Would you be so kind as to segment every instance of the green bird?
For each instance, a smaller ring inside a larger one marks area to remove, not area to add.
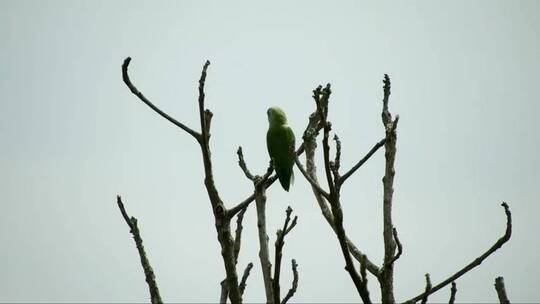
[[[293,168],[296,156],[295,151],[295,137],[293,132],[287,123],[287,119],[284,111],[278,107],[272,107],[267,110],[267,114],[269,123],[269,128],[267,134],[267,148],[275,170],[281,184],[284,190],[288,191],[294,179],[293,172]]]

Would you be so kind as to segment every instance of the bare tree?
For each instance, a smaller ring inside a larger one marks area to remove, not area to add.
[[[319,86],[312,92],[316,110],[309,116],[302,143],[296,151],[296,164],[301,173],[311,186],[316,203],[329,226],[335,233],[345,264],[345,270],[349,275],[363,303],[372,303],[368,287],[368,273],[377,279],[381,293],[381,303],[395,303],[394,290],[394,264],[403,253],[403,248],[392,220],[392,215],[397,137],[398,116],[392,117],[389,108],[389,101],[391,85],[389,76],[385,74],[383,79],[382,122],[386,136],[379,141],[351,168],[342,175],[340,171],[342,142],[335,133],[333,137],[335,150],[334,157],[330,157],[332,124],[328,119],[331,90],[330,83],[324,87]],[[292,285],[285,297],[281,298],[280,286],[281,266],[285,238],[297,224],[297,215],[291,220],[292,209],[288,206],[283,227],[276,232],[273,275],[266,221],[266,191],[277,180],[271,161],[266,172],[262,175],[252,175],[245,162],[242,147],[238,148],[238,163],[244,174],[253,184],[254,190],[242,201],[230,208],[226,207],[214,183],[210,143],[210,136],[212,112],[205,107],[205,96],[204,89],[209,61],[204,64],[199,82],[199,95],[198,102],[200,130],[196,131],[166,114],[146,98],[131,81],[128,74],[128,67],[132,58],[127,57],[122,66],[123,80],[133,94],[157,113],[193,137],[200,147],[205,177],[204,182],[213,213],[217,235],[221,250],[226,277],[221,283],[220,303],[226,303],[228,297],[232,303],[242,303],[242,298],[253,263],[246,265],[239,283],[237,271],[237,262],[241,247],[242,223],[247,209],[255,200],[259,241],[259,258],[265,290],[266,303],[285,304],[297,291],[299,278],[297,261],[292,258],[291,265],[293,276]],[[383,188],[383,223],[384,259],[380,266],[371,261],[348,236],[344,227],[345,213],[342,208],[340,192],[345,182],[354,174],[383,146],[385,151],[385,168],[382,180]],[[429,275],[425,274],[426,282],[425,289],[403,303],[427,302],[429,296],[447,285],[452,284],[449,303],[454,303],[457,291],[456,280],[479,265],[510,239],[512,230],[511,214],[508,205],[502,202],[506,217],[506,229],[504,235],[495,242],[488,250],[440,283],[433,285]],[[146,256],[135,218],[129,218],[118,195],[118,206],[135,239],[149,288],[152,303],[162,303],[152,269]],[[318,135],[322,131],[322,150],[324,174],[328,191],[318,181],[315,160]],[[502,277],[495,280],[495,287],[501,303],[509,303]],[[236,215],[236,228],[234,238],[231,232],[231,221]],[[305,168],[298,158],[305,152]]]

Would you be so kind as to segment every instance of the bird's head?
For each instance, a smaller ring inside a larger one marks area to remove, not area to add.
[[[267,111],[268,120],[271,126],[272,125],[282,125],[287,124],[287,120],[285,112],[280,108],[278,107],[270,107]]]

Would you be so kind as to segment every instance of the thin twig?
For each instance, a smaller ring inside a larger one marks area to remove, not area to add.
[[[293,278],[292,285],[288,292],[282,301],[281,304],[286,304],[289,299],[294,295],[298,287],[298,280],[299,278],[297,269],[298,265],[295,259],[292,259],[291,263],[292,265]]]
[[[495,280],[495,285],[494,283],[495,289],[496,289],[500,304],[510,304],[510,302],[507,295],[504,283],[504,278],[502,277],[497,277]]]
[[[383,96],[383,103],[382,120],[384,125],[387,130],[389,129],[389,124],[392,123],[392,118],[391,114],[388,109],[389,97],[391,93],[391,83],[388,75],[384,73],[384,77],[383,82],[384,83],[383,90],[384,95]]]
[[[243,147],[239,146],[237,151],[238,159],[238,163],[240,167],[244,173],[247,178],[252,181],[254,180],[254,176],[251,173],[247,167],[245,162],[244,159],[242,148]]]
[[[130,229],[130,231],[133,236],[140,258],[141,262],[144,272],[146,281],[148,285],[152,304],[161,304],[162,302],[157,284],[155,280],[155,276],[152,268],[148,259],[143,245],[143,241],[140,235],[140,232],[138,228],[137,221],[136,217],[129,217],[126,211],[120,196],[118,194],[117,199],[117,204],[120,210],[123,217]]]
[[[457,291],[456,283],[454,282],[452,282],[451,285],[451,293],[449,301],[449,304],[454,304]]]
[[[509,207],[505,201],[500,205],[503,206],[505,211],[507,221],[505,234],[500,238],[485,252],[480,256],[457,272],[445,280],[435,286],[429,291],[428,295],[433,293],[437,291],[448,284],[456,280],[463,275],[481,264],[485,259],[496,251],[500,248],[510,239],[512,231],[512,224],[511,213]],[[405,302],[406,303],[414,303],[418,301],[423,298],[426,292],[424,292]]]
[[[377,152],[379,148],[380,148],[385,145],[384,144],[386,139],[384,138],[377,142],[372,148],[364,157],[347,172],[339,179],[338,184],[341,185],[353,174],[368,160]]]
[[[232,218],[235,215],[242,209],[245,207],[250,205],[255,199],[255,193],[253,192],[245,199],[236,205],[232,208],[228,209],[226,212],[228,217]],[[266,176],[265,182],[265,186],[267,189],[271,187],[276,180],[278,179],[277,175],[269,176],[272,172]],[[296,151],[296,157],[302,155],[305,151],[304,143],[302,143],[298,149]],[[273,171],[273,167],[271,165],[272,169]]]
[[[210,64],[208,60],[204,64],[199,82],[199,96],[198,100],[199,108],[200,123],[201,127],[201,133],[203,137],[203,142],[207,142],[209,133],[209,121],[212,116],[211,112],[205,108],[205,96],[204,87],[207,74],[207,70]]]
[[[341,142],[337,134],[334,134],[334,139],[336,146],[336,151],[335,158],[333,162],[330,162],[330,167],[334,177],[334,181],[336,182],[336,186],[339,187],[340,174],[339,172],[341,160]]]
[[[246,283],[249,276],[250,272],[253,267],[253,263],[250,262],[246,267],[244,271],[243,275],[241,279],[240,286],[239,284],[240,293],[243,295],[244,292],[246,287]]]
[[[330,200],[330,194],[328,193],[323,189],[322,189],[320,185],[312,179],[306,171],[303,166],[298,159],[299,158],[295,158],[295,163],[302,174],[310,184],[310,185],[318,191],[322,196],[328,200]]]
[[[426,304],[428,299],[429,291],[431,290],[432,286],[429,273],[426,273],[425,276],[426,281],[425,294],[423,298],[422,299],[421,304]]]
[[[131,81],[128,74],[128,68],[131,58],[127,57],[124,61],[122,68],[122,72],[123,80],[133,94],[137,96],[140,100],[150,107],[153,110],[160,115],[192,136],[198,141],[202,140],[201,139],[201,134],[188,127],[182,123],[173,118],[161,110],[146,98],[135,86]]]
[[[393,231],[393,236],[395,241],[397,245],[398,251],[396,255],[389,261],[389,264],[392,264],[402,255],[403,249],[402,245],[398,237],[397,230],[394,226]]]
[[[245,212],[246,212],[247,208],[243,208],[238,214],[237,217],[235,234],[234,245],[234,251],[235,261],[237,262],[241,245],[241,237],[243,228],[242,224]]]

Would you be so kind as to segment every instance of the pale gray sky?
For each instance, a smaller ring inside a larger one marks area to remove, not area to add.
[[[0,1],[0,6],[0,196],[0,261],[0,302],[147,302],[147,288],[134,244],[114,200],[121,193],[128,211],[137,218],[165,302],[215,302],[224,272],[211,212],[202,181],[202,163],[199,149],[193,139],[151,111],[131,94],[121,80],[120,66],[125,57],[132,56],[131,79],[156,105],[190,126],[197,127],[197,82],[204,60],[211,60],[207,82],[207,105],[214,113],[212,144],[216,182],[228,207],[244,198],[252,188],[237,166],[235,150],[241,144],[252,172],[264,172],[268,159],[265,144],[267,106],[283,106],[299,139],[313,106],[310,90],[329,81],[333,86],[330,118],[343,143],[343,168],[353,165],[383,134],[380,118],[383,72],[392,78],[391,111],[400,115],[396,168],[394,217],[405,251],[395,268],[396,300],[405,300],[424,289],[424,273],[429,272],[435,284],[486,250],[505,230],[505,217],[500,203],[507,200],[513,213],[514,233],[510,242],[475,270],[458,280],[457,301],[495,302],[494,278],[503,274],[511,301],[538,302],[540,281],[539,232],[540,130],[536,121],[538,112],[540,1],[497,1],[319,2],[307,1],[260,3],[244,2]],[[268,220],[272,245],[288,203],[299,216],[299,224],[285,243],[285,266],[293,256],[299,262],[300,280],[295,302],[353,302],[359,299],[346,272],[337,240],[323,219],[305,181],[298,175],[290,194],[274,186],[269,192]],[[382,261],[382,195],[383,153],[379,153],[343,189],[344,220],[351,238],[376,262]],[[247,212],[239,267],[255,262],[245,296],[246,302],[260,302],[264,299],[253,210]],[[429,299],[439,302],[448,300],[448,287]],[[372,299],[380,299],[376,279],[370,278]],[[287,289],[292,276],[287,266],[282,276]]]

